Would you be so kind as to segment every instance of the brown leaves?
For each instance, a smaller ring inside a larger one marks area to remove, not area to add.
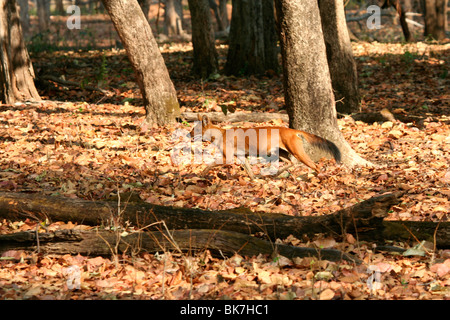
[[[356,252],[365,263],[358,266],[344,262],[331,262],[310,257],[289,259],[282,256],[269,256],[244,257],[237,254],[229,258],[213,258],[208,251],[194,254],[172,254],[168,251],[161,254],[140,253],[132,258],[126,255],[120,256],[120,264],[104,257],[62,256],[40,256],[20,251],[6,251],[0,259],[0,294],[10,299],[159,299],[283,299],[287,300],[298,299],[330,300],[335,299],[427,299],[449,296],[448,288],[450,283],[450,259],[447,251],[438,251],[432,259],[430,255],[424,256],[398,257],[387,254],[373,253],[369,244],[336,243],[333,238],[318,238],[309,244],[316,248],[335,247],[340,250]],[[49,229],[66,228],[65,223],[50,224]],[[307,245],[296,239],[289,237],[290,244]],[[27,230],[28,223],[22,223],[19,228]],[[72,281],[72,277],[78,277],[79,285]]]
[[[432,44],[353,43],[361,82],[362,110],[372,112],[386,108],[397,118],[411,116],[402,122],[395,119],[381,123],[368,124],[344,118],[338,120],[342,133],[355,151],[376,167],[347,169],[327,160],[320,161],[324,169],[316,176],[302,165],[295,166],[284,178],[268,176],[252,181],[238,164],[216,168],[202,178],[199,174],[206,166],[189,161],[175,165],[170,156],[175,144],[171,136],[176,129],[191,130],[187,125],[177,124],[170,128],[151,128],[145,124],[141,98],[123,51],[85,52],[42,54],[35,64],[36,69],[56,74],[67,74],[71,81],[81,82],[97,71],[91,68],[105,57],[111,77],[101,78],[103,87],[116,93],[112,98],[83,90],[67,90],[58,85],[42,93],[44,97],[61,101],[77,99],[82,102],[57,102],[45,101],[35,104],[27,103],[0,107],[0,191],[36,192],[94,199],[106,199],[112,194],[132,192],[150,203],[217,210],[244,207],[259,211],[308,216],[328,214],[380,193],[404,190],[403,203],[393,207],[388,219],[447,221],[450,208],[450,137],[446,80],[440,76],[448,58],[444,46]],[[358,242],[355,235],[347,234],[343,238],[287,239],[291,245],[310,245],[318,249],[333,248],[357,254],[365,263],[358,267],[344,263],[332,263],[311,258],[261,257],[234,257],[225,259],[197,256],[163,254],[123,257],[119,267],[108,258],[75,256],[39,257],[23,251],[4,252],[0,261],[0,296],[10,299],[83,299],[87,298],[194,299],[425,299],[449,297],[449,256],[437,251],[434,261],[429,255],[404,257],[373,252],[372,245]],[[160,46],[176,85],[181,106],[188,111],[233,110],[253,112],[283,110],[285,105],[280,77],[262,79],[226,77],[200,82],[193,81],[188,74],[190,68],[180,52],[192,50],[190,45],[175,43]],[[26,220],[21,222],[1,222],[0,232],[35,230],[37,222]],[[81,289],[69,291],[67,269],[77,265],[81,272]],[[49,229],[76,227],[71,224],[50,224]],[[275,118],[267,125],[288,125]],[[258,162],[252,168],[258,173],[264,166]],[[64,70],[57,69],[56,65],[65,65]],[[397,244],[407,249],[409,244]],[[256,124],[241,123],[248,127]]]

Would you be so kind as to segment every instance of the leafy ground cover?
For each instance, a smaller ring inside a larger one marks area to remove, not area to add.
[[[330,161],[322,161],[322,172],[316,177],[305,166],[298,165],[282,178],[268,177],[251,181],[239,165],[212,170],[206,177],[198,176],[204,165],[187,162],[176,165],[170,153],[179,142],[173,132],[192,128],[185,122],[169,128],[151,128],[145,125],[139,92],[123,49],[80,51],[35,52],[32,56],[37,75],[57,75],[81,85],[76,87],[49,81],[39,82],[39,89],[44,101],[36,104],[1,105],[0,110],[0,191],[31,192],[103,201],[117,192],[132,192],[145,201],[157,204],[217,210],[244,206],[256,211],[275,212],[298,216],[328,214],[379,194],[401,190],[405,192],[402,203],[392,208],[388,218],[397,220],[448,221],[450,189],[450,118],[448,69],[450,44],[423,42],[409,44],[369,42],[352,43],[360,78],[361,112],[377,112],[386,108],[395,115],[411,117],[409,122],[389,121],[371,124],[340,116],[339,125],[346,138],[357,152],[376,166],[349,170]],[[350,235],[341,243],[319,235],[317,239],[279,239],[284,243],[303,246],[316,245],[354,253],[365,262],[360,266],[308,258],[289,260],[282,257],[242,257],[222,258],[212,257],[207,251],[196,254],[182,254],[170,252],[121,256],[119,263],[110,257],[46,256],[17,251],[5,253],[0,261],[0,296],[6,299],[346,299],[448,299],[450,295],[450,251],[422,249],[423,256],[373,252],[372,244],[360,242]],[[246,112],[283,112],[284,101],[281,77],[245,78],[218,76],[207,81],[195,80],[189,75],[192,49],[189,43],[169,42],[160,46],[177,91],[183,111],[205,112],[222,110],[223,106]],[[26,218],[22,221],[0,221],[0,233],[34,230],[36,222]],[[69,289],[69,266],[80,266],[81,284],[79,289]],[[75,227],[70,223],[53,222],[49,230]],[[223,64],[226,56],[226,44],[217,46]],[[411,242],[394,244],[407,249],[417,244],[412,236]],[[286,125],[278,118],[264,125]],[[88,90],[87,86],[98,86],[108,92]],[[248,122],[236,125],[255,126]]]

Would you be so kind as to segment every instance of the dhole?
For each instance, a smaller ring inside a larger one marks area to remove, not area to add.
[[[271,157],[274,153],[279,154],[282,152],[290,154],[310,168],[317,172],[319,171],[317,166],[304,151],[303,144],[305,140],[314,147],[316,147],[332,155],[339,164],[341,157],[341,153],[335,144],[319,136],[302,131],[283,127],[232,128],[226,130],[213,125],[207,115],[199,116],[198,117],[200,121],[193,129],[190,134],[196,140],[201,136],[202,140],[211,142],[222,152],[223,160],[220,164],[216,162],[208,166],[203,172],[203,175],[214,166],[230,162],[233,156],[244,156],[243,164],[249,174],[253,179],[253,172],[250,168],[246,156],[250,155],[254,156]],[[285,161],[287,157],[279,156]],[[278,174],[286,169],[279,170]]]

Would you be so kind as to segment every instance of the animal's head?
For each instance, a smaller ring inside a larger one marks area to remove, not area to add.
[[[204,115],[202,117],[199,113],[198,117],[199,121],[196,122],[196,124],[190,133],[190,136],[194,138],[194,140],[198,140],[203,138],[205,140],[211,140],[211,131],[218,130],[218,128],[214,126],[208,116]],[[208,129],[212,129],[213,130],[208,130]]]

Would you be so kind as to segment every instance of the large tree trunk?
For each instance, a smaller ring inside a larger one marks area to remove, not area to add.
[[[194,53],[193,73],[202,78],[207,78],[212,74],[217,73],[218,69],[217,50],[216,52],[214,33],[212,25],[210,10],[208,0],[189,0],[189,9],[191,13],[192,31],[192,38]]]
[[[143,98],[146,111],[147,122],[151,124],[156,124],[162,126],[174,121],[175,117],[179,115],[179,106],[175,89],[171,80],[163,59],[146,18],[138,4],[137,0],[102,0],[103,3],[110,16],[112,21],[127,52],[128,57],[136,75],[138,84],[142,93]]]
[[[231,75],[245,75],[252,74],[259,75],[263,74],[267,71],[271,70],[276,72],[278,64],[277,58],[275,21],[273,11],[273,2],[270,0],[234,0],[233,4],[229,42],[229,49],[225,69],[225,73]]]
[[[282,52],[283,70],[283,78],[285,94],[285,100],[290,121],[290,127],[303,130],[320,136],[334,142],[340,150],[342,155],[342,162],[349,167],[368,163],[356,154],[344,138],[338,127],[334,97],[326,55],[326,50],[322,32],[319,9],[316,1],[286,0],[276,0],[278,20],[280,27],[280,40]],[[316,160],[326,155],[321,151],[307,149],[311,157]]]
[[[430,36],[437,40],[442,40],[446,38],[445,30],[446,28],[446,20],[447,0],[422,0],[422,7],[424,14],[425,25],[424,36]]]
[[[328,64],[335,96],[337,112],[348,114],[360,111],[358,81],[356,65],[353,56],[351,43],[345,18],[344,5],[343,0],[319,0],[319,5],[327,56]]]
[[[0,0],[0,94],[0,101],[4,103],[11,104],[17,101],[32,100],[41,100],[34,84],[34,72],[28,52],[24,43],[20,19],[15,0]]]

